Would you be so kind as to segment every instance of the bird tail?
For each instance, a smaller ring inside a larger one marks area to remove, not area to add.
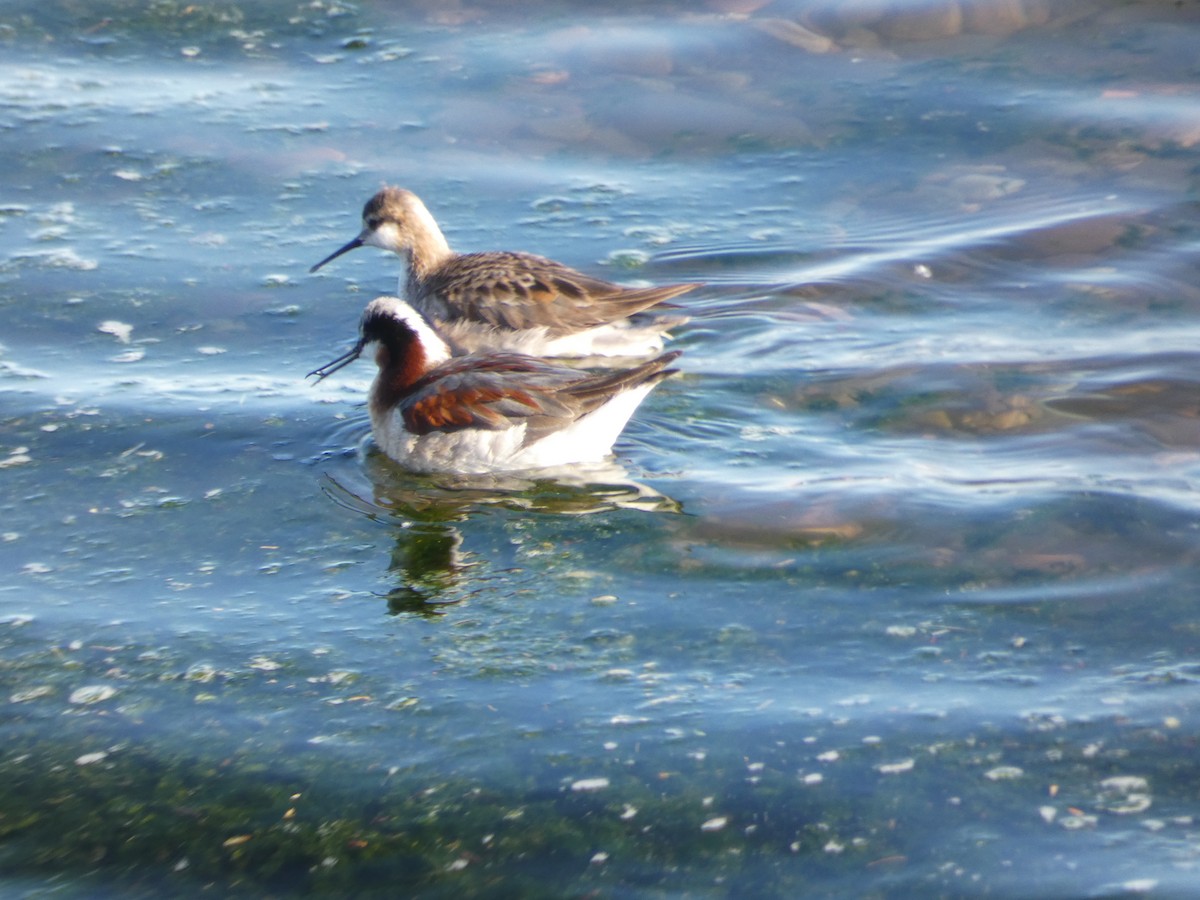
[[[571,395],[583,403],[586,409],[590,411],[602,405],[617,394],[644,385],[653,386],[679,371],[668,367],[681,355],[681,351],[671,351],[635,367],[602,373],[580,381],[568,389]]]

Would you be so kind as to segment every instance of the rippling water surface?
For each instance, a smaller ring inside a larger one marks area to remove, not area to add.
[[[867,4],[717,0],[704,4],[506,4],[108,3],[10,3],[0,14],[0,140],[7,171],[0,197],[0,862],[9,891],[24,896],[294,895],[423,896],[1189,896],[1200,876],[1200,609],[1200,356],[1196,4],[974,0]],[[684,370],[638,410],[610,467],[516,477],[418,479],[373,450],[365,408],[366,362],[314,386],[303,374],[345,348],[368,299],[394,289],[398,261],[363,249],[310,276],[307,268],[356,233],[362,202],[385,181],[422,194],[457,250],[529,249],[618,281],[705,281],[684,299],[692,321],[675,334]]]

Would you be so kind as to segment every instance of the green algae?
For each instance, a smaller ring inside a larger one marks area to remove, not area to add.
[[[813,768],[821,777],[806,779],[792,768],[802,754],[777,732],[750,733],[753,757],[725,751],[711,755],[689,774],[657,752],[633,765],[602,766],[611,777],[570,782],[552,761],[503,782],[440,774],[422,765],[349,777],[342,764],[318,763],[311,756],[242,751],[211,757],[125,741],[99,760],[81,763],[70,741],[17,743],[0,764],[0,864],[9,876],[62,878],[120,886],[121,896],[216,892],[232,896],[352,895],[359,896],[575,896],[633,889],[779,895],[838,882],[854,886],[883,867],[898,877],[895,894],[878,880],[870,896],[902,896],[916,884],[928,885],[929,896],[954,896],[946,863],[969,873],[991,844],[1011,840],[1020,821],[1038,824],[1047,840],[1066,839],[1080,827],[1121,829],[1125,811],[1117,785],[1129,782],[1150,793],[1168,823],[1200,775],[1177,756],[1181,740],[1159,729],[1131,728],[1102,750],[1088,743],[1090,726],[1033,715],[1023,736],[983,727],[965,738],[941,739],[927,723],[902,740],[868,740]],[[963,837],[950,847],[928,844],[927,834],[957,828]],[[1138,778],[1127,777],[1131,755],[1136,755]],[[911,804],[913,793],[929,798],[926,806]]]

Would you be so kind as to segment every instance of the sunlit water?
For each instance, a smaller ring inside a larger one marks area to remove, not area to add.
[[[1200,875],[1197,562],[1200,419],[1196,51],[1200,20],[1190,3],[769,4],[717,0],[700,8],[549,6],[523,10],[385,4],[15,5],[0,15],[0,136],[7,172],[0,200],[0,670],[0,858],[11,891],[69,896],[300,893],[534,896],[1189,896]],[[488,479],[414,478],[373,451],[365,409],[366,361],[314,386],[303,374],[345,349],[368,299],[394,289],[397,261],[362,249],[310,277],[307,268],[357,232],[360,205],[384,181],[421,193],[457,249],[529,249],[618,280],[706,282],[683,300],[693,320],[675,334],[685,374],[661,386],[633,418],[610,468]]]

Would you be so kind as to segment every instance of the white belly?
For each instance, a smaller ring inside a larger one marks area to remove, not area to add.
[[[633,323],[627,320],[598,326],[563,336],[548,336],[546,327],[521,330],[500,329],[459,320],[451,322],[436,322],[435,329],[441,337],[453,346],[458,354],[486,351],[513,352],[540,357],[569,358],[647,356],[662,350],[665,331],[673,322],[657,322]]]
[[[474,474],[561,466],[604,459],[634,411],[653,387],[646,385],[624,392],[590,414],[528,445],[524,444],[526,427],[523,423],[501,430],[470,429],[414,435],[404,429],[401,417],[391,410],[372,416],[373,432],[376,442],[389,457],[411,471],[426,473]]]

